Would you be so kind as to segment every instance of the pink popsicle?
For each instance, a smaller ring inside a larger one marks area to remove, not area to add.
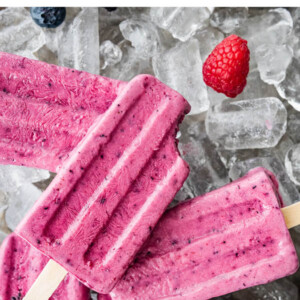
[[[10,234],[4,241],[0,248],[0,300],[21,300],[27,292],[46,264],[49,260],[49,259],[21,238],[14,234]],[[74,300],[90,300],[89,289],[82,284],[73,275],[68,275],[60,285],[50,299],[55,300],[71,299]]]
[[[180,205],[166,212],[152,233],[150,238],[135,259],[134,263],[110,294],[112,299],[207,299],[225,294],[255,285],[262,284],[294,273],[298,267],[298,259],[282,214],[280,210],[280,197],[278,193],[276,180],[273,174],[262,168],[255,168],[243,177],[221,188]]]
[[[17,233],[48,256],[53,259],[87,285],[99,292],[106,293],[110,291],[125,271],[136,253],[148,236],[165,209],[182,185],[188,174],[187,164],[180,158],[175,141],[177,126],[189,108],[187,102],[178,94],[151,76],[141,75],[129,82],[106,112],[98,117],[84,138],[72,152],[51,184],[17,229]]]
[[[120,93],[127,83],[75,70],[49,64],[6,53],[0,52],[0,101],[1,105],[0,118],[0,164],[14,164],[47,169],[55,172],[57,168],[85,135],[88,129],[98,116],[106,111]]]

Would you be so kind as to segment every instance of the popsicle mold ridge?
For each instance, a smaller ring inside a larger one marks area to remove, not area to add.
[[[243,177],[223,187],[196,198],[167,211],[161,219],[145,244],[124,276],[109,295],[114,299],[208,299],[252,286],[266,283],[294,273],[298,267],[298,258],[282,214],[280,210],[281,202],[275,177],[271,172],[260,167],[252,170]]]
[[[145,241],[165,209],[182,185],[188,174],[188,165],[180,158],[175,137],[178,124],[190,108],[185,99],[150,75],[140,75],[128,83],[106,111],[98,116],[86,135],[69,155],[54,180],[19,226],[16,232],[45,254],[56,261],[88,286],[101,293],[106,293],[110,291],[127,268],[139,248]]]
[[[98,116],[104,113],[118,96],[127,83],[80,71],[33,60],[7,53],[0,52],[0,101],[1,105],[0,118],[0,164],[12,164],[47,169],[54,172],[57,170],[57,166],[61,165],[68,155],[85,135],[88,129]]]

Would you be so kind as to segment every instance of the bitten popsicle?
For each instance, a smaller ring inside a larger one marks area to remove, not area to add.
[[[18,234],[75,276],[86,285],[101,293],[108,293],[123,274],[139,248],[145,241],[166,208],[182,185],[188,174],[188,166],[179,156],[175,139],[178,123],[189,110],[189,105],[180,95],[149,75],[140,75],[125,86],[120,94],[103,114],[98,117],[78,146],[73,150],[48,188],[16,230]]]
[[[49,259],[17,235],[12,232],[4,241],[0,248],[0,300],[21,300],[24,296],[49,260]],[[65,299],[80,300],[90,300],[90,294],[89,289],[80,282],[73,275],[69,275],[68,274],[49,300],[61,300]]]
[[[85,135],[88,129],[99,115],[103,114],[110,107],[127,83],[68,68],[57,66],[11,54],[0,52],[0,102],[1,106],[0,117],[0,163],[21,165],[46,169],[55,172],[58,165],[61,165],[68,155]]]
[[[280,210],[281,202],[275,175],[260,167],[252,170],[243,177],[223,187],[184,203],[166,212],[157,225],[150,237],[125,274],[110,294],[112,299],[199,299],[203,300],[215,297],[252,286],[262,284],[294,273],[298,267],[298,258],[286,224],[290,227],[300,224],[300,207],[299,203],[287,207]]]

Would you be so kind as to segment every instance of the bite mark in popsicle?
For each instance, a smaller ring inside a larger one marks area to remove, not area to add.
[[[108,292],[122,275],[137,251],[146,239],[150,232],[149,228],[153,228],[166,207],[180,188],[188,173],[188,166],[179,156],[175,141],[175,136],[178,123],[189,109],[187,102],[177,93],[150,76],[144,75],[135,78],[126,86],[104,114],[99,116],[83,139],[72,152],[51,184],[38,201],[29,215],[25,218],[17,229],[17,233],[76,276],[87,285],[99,292]]]

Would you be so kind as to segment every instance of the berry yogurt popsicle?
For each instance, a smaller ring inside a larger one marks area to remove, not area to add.
[[[189,110],[189,105],[180,95],[149,75],[140,75],[128,83],[106,111],[97,118],[84,137],[69,155],[55,178],[30,212],[18,227],[16,232],[34,246],[74,275],[86,285],[101,293],[108,293],[123,274],[139,249],[145,241],[166,208],[182,185],[188,174],[188,165],[180,158],[175,139],[178,123]]]
[[[21,300],[24,296],[49,260],[49,259],[21,238],[14,234],[10,234],[4,241],[0,248],[0,300]],[[66,299],[79,300],[89,300],[90,296],[89,289],[80,282],[72,275],[68,274],[49,300],[62,300]]]
[[[260,167],[252,170],[243,177],[223,187],[182,204],[166,212],[157,225],[150,237],[125,274],[110,294],[112,299],[207,299],[252,286],[262,284],[294,273],[298,267],[298,259],[282,213],[280,209],[281,201],[276,180],[273,174]],[[110,299],[103,296],[98,299]]]
[[[57,66],[11,54],[0,52],[0,102],[1,106],[0,117],[0,164],[12,164],[47,169],[53,172],[57,171],[57,166],[61,165],[68,155],[85,135],[88,129],[99,115],[103,114],[110,107],[127,83],[75,70]]]

